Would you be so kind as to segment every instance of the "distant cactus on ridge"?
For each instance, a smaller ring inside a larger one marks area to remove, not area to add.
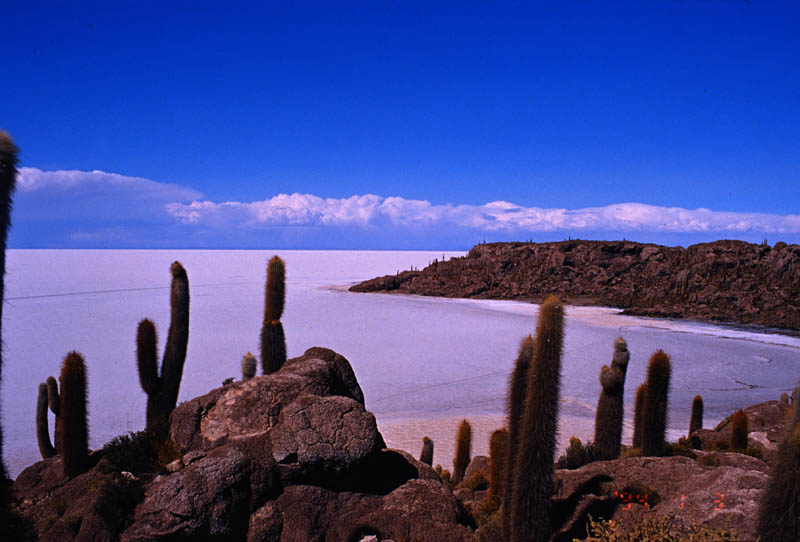
[[[267,279],[265,291],[265,300],[264,319],[260,336],[261,350],[261,359],[263,374],[270,374],[281,368],[286,361],[287,351],[284,331],[280,320],[285,306],[285,264],[281,258],[275,256],[269,260],[267,267]]]
[[[187,350],[189,326],[189,287],[187,274],[180,262],[175,261],[170,268],[172,276],[170,301],[171,319],[159,377],[157,363],[157,333],[154,323],[148,319],[144,319],[139,323],[136,340],[137,352],[137,361],[140,383],[143,390],[148,395],[147,410],[147,429],[162,438],[167,437],[169,415],[176,406]]]

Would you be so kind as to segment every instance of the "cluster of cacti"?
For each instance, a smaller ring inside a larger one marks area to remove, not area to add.
[[[642,455],[647,456],[663,456],[665,452],[665,437],[667,417],[668,399],[671,371],[670,357],[660,349],[651,356],[647,374],[647,383],[642,416]]]
[[[241,367],[242,381],[247,381],[252,378],[256,375],[256,369],[257,361],[255,357],[249,352],[241,359]]]
[[[642,427],[644,414],[644,406],[647,390],[647,386],[646,382],[638,386],[635,398],[632,444],[633,448],[640,449],[642,448],[642,439],[643,431]]]
[[[139,323],[136,340],[137,360],[139,377],[142,389],[148,396],[146,420],[148,430],[163,438],[167,438],[169,415],[176,406],[187,349],[189,326],[189,287],[187,274],[182,265],[176,261],[169,267],[172,276],[170,297],[171,319],[159,377],[157,362],[157,333],[154,323],[148,319],[144,319]]]
[[[777,456],[770,470],[767,486],[762,494],[758,512],[757,532],[761,542],[784,542],[800,540],[800,414],[791,419],[787,425],[784,437],[778,447]],[[795,404],[795,414],[800,410]],[[797,395],[793,393],[793,403]]]
[[[62,365],[60,380],[61,389],[59,410],[60,414],[57,419],[57,427],[60,426],[60,443],[64,475],[71,478],[85,472],[88,468],[88,437],[87,414],[87,379],[85,363],[81,355],[73,351],[67,355]]]
[[[426,435],[423,439],[423,446],[420,455],[419,461],[428,465],[432,465],[434,449],[434,444],[432,440]]]
[[[731,422],[731,438],[730,447],[735,450],[747,450],[748,438],[749,426],[747,416],[743,410],[738,410],[732,415]]]
[[[506,530],[506,538],[513,542],[547,542],[551,535],[551,514],[557,422],[559,404],[561,361],[564,327],[564,310],[558,299],[551,294],[540,307],[533,356],[524,397],[525,405],[519,430],[520,436],[515,457],[509,457],[514,469],[514,484],[506,489],[512,493],[511,503],[510,532]]]
[[[280,321],[284,308],[285,300],[285,264],[277,255],[269,260],[267,267],[267,278],[265,292],[265,301],[264,318],[260,337],[261,349],[261,358],[263,374],[270,374],[281,368],[286,361],[287,351],[283,327]]]
[[[514,367],[510,377],[507,398],[507,405],[509,440],[508,465],[506,469],[506,481],[502,504],[503,524],[503,529],[506,534],[506,538],[510,538],[511,520],[511,499],[514,482],[514,463],[520,438],[522,418],[524,410],[525,394],[527,387],[528,375],[533,356],[534,346],[533,338],[529,335],[521,343]]]
[[[459,484],[463,479],[467,467],[468,467],[471,457],[471,447],[472,431],[470,423],[466,419],[461,421],[458,427],[456,438],[456,452],[453,461],[454,468],[452,476],[452,480],[454,484]]]
[[[612,361],[610,366],[604,365],[601,370],[600,381],[602,388],[596,412],[594,443],[598,458],[602,460],[609,460],[616,459],[620,453],[624,407],[623,402],[624,386],[627,368],[630,357],[626,342],[621,336],[614,341],[614,352]]]
[[[0,242],[2,246],[0,252],[0,322],[2,322],[2,315],[4,286],[5,256],[8,228],[10,224],[11,196],[15,188],[17,169],[16,170],[18,149],[9,135],[4,131],[0,130],[0,197],[4,200],[0,202]],[[0,485],[4,486],[8,479],[7,472],[3,458],[3,435],[2,428],[0,424]],[[5,512],[7,505],[6,499],[7,494],[4,488],[0,488],[0,514]],[[2,381],[2,352],[0,352],[0,381]]]
[[[503,428],[494,431],[490,436],[489,449],[489,496],[492,501],[498,503],[502,500],[505,491],[506,473],[508,465],[509,441],[509,433],[507,429]]]

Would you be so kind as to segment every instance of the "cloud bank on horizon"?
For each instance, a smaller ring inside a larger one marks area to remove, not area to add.
[[[260,201],[212,202],[190,187],[100,171],[45,171],[30,166],[20,168],[9,246],[13,247],[84,248],[267,248],[391,249],[406,248],[465,249],[481,240],[555,240],[570,237],[615,239],[623,236],[638,241],[680,244],[726,238],[742,239],[757,243],[769,235],[772,241],[800,242],[800,214],[784,215],[670,207],[631,202],[575,209],[527,207],[506,201],[492,201],[482,205],[440,204],[394,196],[365,194],[342,198],[324,198],[314,194],[281,193]]]

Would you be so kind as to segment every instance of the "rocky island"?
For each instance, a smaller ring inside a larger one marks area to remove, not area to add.
[[[675,318],[764,326],[795,334],[800,333],[800,246],[779,242],[773,246],[728,240],[692,245],[687,248],[671,247],[627,241],[597,241],[570,240],[559,242],[535,243],[514,242],[478,244],[466,256],[445,261],[435,261],[423,270],[409,270],[359,283],[349,289],[355,292],[385,292],[463,298],[541,301],[548,294],[554,292],[562,296],[569,304],[610,306],[624,309],[623,314]]]

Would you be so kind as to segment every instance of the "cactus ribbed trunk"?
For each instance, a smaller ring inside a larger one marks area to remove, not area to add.
[[[10,218],[13,191],[15,187],[17,171],[17,160],[18,149],[9,135],[0,129],[0,200],[0,243],[2,250],[0,250],[0,325],[2,320],[4,292],[5,256]],[[9,480],[3,456],[3,434],[2,427],[0,423],[0,484],[4,485]],[[3,363],[2,352],[0,348],[0,384],[2,380],[2,371]],[[7,493],[4,488],[0,488],[0,499],[5,501]],[[6,502],[0,502],[0,514],[4,510],[7,504]],[[2,344],[2,334],[0,329],[0,344]]]
[[[602,387],[596,412],[595,431],[595,444],[597,452],[597,458],[603,460],[614,460],[620,455],[624,406],[623,402],[625,377],[630,356],[626,342],[619,336],[614,343],[614,352],[611,367],[604,365],[601,370],[600,381]]]
[[[41,383],[39,386],[38,391],[36,417],[36,424],[37,440],[40,453],[43,459],[47,459],[56,455],[56,451],[50,440],[48,421],[48,397],[47,384]]]
[[[73,351],[68,354],[63,363],[60,379],[61,389],[60,419],[62,427],[62,453],[64,473],[66,477],[72,478],[88,470],[88,438],[87,415],[87,380],[85,363],[81,355]]]
[[[704,407],[702,397],[698,394],[693,400],[691,410],[691,415],[688,435],[691,436],[696,431],[702,428],[703,423]]]
[[[509,433],[506,428],[496,430],[490,435],[489,452],[489,498],[498,503],[501,501],[505,492],[506,472],[508,460],[509,442]]]
[[[643,429],[642,427],[644,415],[644,405],[647,389],[646,383],[642,383],[637,389],[635,400],[632,446],[641,450],[643,437]]]
[[[561,359],[564,330],[564,310],[557,298],[551,294],[540,307],[532,364],[529,372],[521,434],[517,452],[511,508],[511,542],[548,542],[551,535],[551,500],[553,492],[553,480],[560,388]]]
[[[285,264],[281,258],[275,256],[269,260],[267,267],[267,277],[265,291],[265,299],[264,318],[260,338],[262,368],[263,374],[270,374],[278,370],[285,364],[287,356],[286,342],[283,327],[280,321],[285,306]]]
[[[48,401],[49,407],[55,418],[54,438],[53,442],[56,452],[59,454],[62,448],[61,437],[61,424],[59,423],[60,413],[60,396],[58,390],[58,382],[54,377],[50,376],[46,381]]]
[[[462,420],[459,425],[456,438],[456,454],[453,461],[454,467],[452,478],[453,484],[458,484],[462,482],[471,458],[471,444],[472,432],[470,423],[466,420]]]
[[[521,342],[518,354],[509,382],[507,398],[507,408],[509,439],[506,472],[505,491],[503,495],[502,509],[504,538],[509,541],[511,529],[511,497],[514,484],[513,480],[517,450],[521,436],[521,426],[524,409],[528,375],[533,358],[534,346],[533,338],[529,335]]]
[[[665,436],[667,417],[668,399],[671,371],[671,366],[669,356],[661,350],[657,350],[651,357],[648,369],[647,380],[647,390],[645,395],[642,425],[642,452],[644,456],[663,456],[665,452]]]

